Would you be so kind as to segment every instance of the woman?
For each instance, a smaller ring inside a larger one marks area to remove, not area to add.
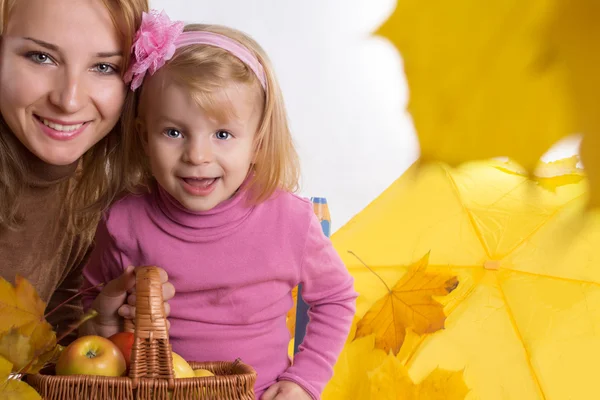
[[[133,100],[121,78],[129,62],[129,50],[144,11],[148,10],[148,0],[0,0],[0,274],[11,282],[17,274],[25,277],[32,283],[49,311],[79,291],[81,283],[81,270],[88,255],[99,214],[123,188],[120,180],[123,156],[119,144],[121,126],[128,126]],[[60,332],[80,316],[79,298],[68,302],[48,320]]]

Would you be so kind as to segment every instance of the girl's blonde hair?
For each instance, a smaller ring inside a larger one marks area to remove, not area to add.
[[[65,210],[70,217],[69,226],[75,233],[84,234],[87,239],[91,239],[100,214],[125,187],[126,182],[123,178],[124,164],[126,157],[120,142],[127,128],[133,125],[135,108],[135,102],[133,94],[129,92],[126,98],[121,118],[114,128],[101,140],[83,155],[78,168],[77,179],[66,182],[68,194],[66,199]],[[26,167],[5,138],[12,133],[0,116],[0,228],[18,229],[23,216],[19,215],[18,202],[26,186]],[[116,28],[121,33],[124,54],[123,74],[126,70],[130,59],[129,53],[135,34],[141,23],[142,13],[149,10],[148,0],[102,0],[110,13]],[[18,0],[0,0],[0,36],[7,23],[12,9]]]
[[[266,79],[266,92],[262,87],[254,72],[235,56],[222,48],[206,45],[188,45],[177,50],[173,57],[162,67],[173,81],[187,88],[200,107],[208,113],[221,118],[227,111],[218,108],[222,106],[216,99],[219,90],[233,82],[250,86],[257,94],[257,99],[262,105],[262,115],[254,141],[255,153],[252,175],[248,188],[251,194],[251,202],[258,203],[264,201],[278,189],[293,191],[298,190],[299,166],[298,156],[292,141],[282,94],[270,62],[263,49],[255,41],[245,34],[232,28],[216,25],[193,24],[185,26],[185,31],[208,31],[226,36],[242,44],[255,55],[264,68]],[[138,110],[137,133],[129,135],[125,140],[125,149],[136,155],[128,169],[133,179],[142,178],[137,182],[149,187],[152,181],[149,163],[142,149],[143,119],[145,108],[144,84],[142,85]]]

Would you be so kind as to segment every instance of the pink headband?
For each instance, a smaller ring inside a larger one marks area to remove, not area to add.
[[[132,51],[134,60],[124,77],[125,83],[131,82],[131,90],[135,91],[141,84],[147,71],[152,75],[168,61],[173,57],[176,49],[187,45],[202,44],[213,46],[224,49],[245,63],[256,75],[262,86],[266,91],[266,76],[262,65],[253,53],[240,43],[226,36],[206,31],[195,31],[183,32],[185,24],[180,21],[171,21],[164,11],[152,10],[149,14],[144,12],[142,16],[142,22],[134,40]]]

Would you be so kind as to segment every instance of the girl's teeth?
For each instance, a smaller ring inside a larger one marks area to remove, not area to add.
[[[217,178],[204,178],[200,179],[192,178],[185,178],[185,181],[189,184],[196,187],[207,187],[211,185],[216,179]]]
[[[83,123],[78,124],[74,125],[63,125],[54,123],[45,119],[41,119],[44,125],[45,125],[55,130],[63,132],[71,132],[76,130],[80,128],[83,124]]]

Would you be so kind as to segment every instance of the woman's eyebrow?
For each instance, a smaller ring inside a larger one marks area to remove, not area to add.
[[[59,47],[57,45],[37,39],[29,37],[24,37],[24,39],[31,41],[43,47],[53,51],[59,51]],[[119,50],[115,51],[99,52],[95,55],[100,58],[107,58],[119,56],[123,56],[122,51]]]
[[[59,51],[59,47],[56,45],[37,39],[29,37],[24,37],[24,39],[31,41],[37,44],[50,50],[57,51]]]

